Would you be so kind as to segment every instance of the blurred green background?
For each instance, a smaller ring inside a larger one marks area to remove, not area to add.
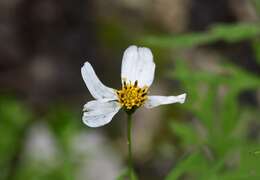
[[[120,179],[120,174],[127,168],[126,118],[124,113],[119,113],[110,124],[101,128],[92,129],[85,126],[81,119],[83,104],[92,99],[81,77],[80,68],[85,61],[90,61],[103,83],[111,87],[120,87],[120,70],[123,51],[131,44],[152,48],[156,65],[156,75],[150,94],[176,95],[187,92],[187,101],[182,105],[176,104],[149,110],[142,108],[134,116],[133,139],[134,167],[140,180],[260,180],[260,36],[260,0],[147,0],[92,0],[0,0],[0,157],[0,180],[111,180]]]

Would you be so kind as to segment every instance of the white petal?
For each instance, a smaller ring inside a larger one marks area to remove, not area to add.
[[[104,125],[110,122],[115,114],[119,111],[121,107],[119,103],[115,101],[104,102],[96,100],[93,100],[84,105],[84,111],[82,119],[85,124],[90,127],[99,127]]]
[[[84,81],[92,96],[96,99],[103,99],[105,98],[109,100],[113,100],[117,99],[116,93],[114,89],[108,87],[103,84],[102,83],[98,78],[89,62],[85,62],[84,66],[81,69],[81,73]]]
[[[125,80],[130,81],[133,83],[137,80],[138,80],[138,84],[140,87],[147,86],[149,87],[152,83],[154,78],[155,65],[153,60],[153,56],[151,50],[148,48],[133,46],[129,46],[125,51],[123,56],[121,72],[121,76],[122,80]]]
[[[160,105],[176,103],[182,103],[180,104],[184,103],[184,102],[186,98],[186,93],[184,94],[182,94],[178,96],[148,96],[148,98],[146,102],[145,103],[145,107],[150,108],[152,108]]]

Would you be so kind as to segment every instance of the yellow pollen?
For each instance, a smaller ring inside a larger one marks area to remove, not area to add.
[[[138,87],[138,81],[135,81],[133,85],[131,82],[127,83],[125,82],[127,81],[123,81],[122,89],[118,90],[117,89],[117,93],[118,99],[120,104],[128,110],[130,110],[133,108],[137,108],[143,105],[148,96],[147,95],[148,91],[148,87],[146,86],[142,88]]]

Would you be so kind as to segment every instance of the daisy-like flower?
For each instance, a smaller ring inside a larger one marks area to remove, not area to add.
[[[89,62],[85,62],[84,66],[81,69],[81,73],[84,81],[88,89],[95,100],[90,101],[85,104],[83,110],[83,121],[87,126],[92,127],[99,127],[104,125],[110,122],[115,114],[122,108],[128,113],[132,113],[138,108],[142,106],[148,108],[152,108],[161,105],[165,104],[180,103],[184,103],[187,94],[183,94],[176,96],[149,96],[149,88],[153,82],[155,69],[155,64],[153,60],[153,56],[151,51],[149,48],[133,46],[129,46],[125,51],[123,57],[121,71],[122,87],[118,90],[110,88],[104,85],[98,78]]]

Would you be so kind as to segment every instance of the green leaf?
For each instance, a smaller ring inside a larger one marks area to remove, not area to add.
[[[70,139],[79,129],[79,125],[78,121],[80,118],[78,113],[77,115],[74,111],[67,107],[63,105],[58,104],[50,108],[49,112],[46,117],[50,126],[50,127],[57,137],[58,140],[65,149],[69,144],[71,139]]]
[[[166,180],[176,180],[181,177],[184,173],[188,173],[192,171],[198,167],[201,167],[201,171],[204,165],[204,161],[203,156],[199,153],[195,153],[190,155],[184,159],[181,159],[179,163],[171,170],[169,174],[165,179]]]
[[[239,23],[241,24],[224,24],[216,25],[211,28],[209,32],[212,36],[214,36],[216,40],[222,40],[228,42],[235,43],[233,42],[238,42],[243,40],[252,38],[258,36],[260,33],[260,25],[251,23],[252,24],[243,23]]]
[[[129,177],[129,171],[130,170],[126,169],[122,171],[120,175],[115,179],[117,180],[125,180],[125,178]],[[138,178],[135,172],[134,171],[132,175],[134,176],[132,176],[133,180],[138,180]]]
[[[127,176],[128,178],[128,169],[126,169],[122,171],[120,175],[115,179],[117,180],[124,180]]]
[[[208,44],[213,43],[219,41],[224,41],[230,43],[238,42],[243,40],[250,39],[254,38],[260,34],[260,25],[258,24],[253,24],[242,23],[238,24],[225,24],[215,25],[211,27],[208,31],[201,33],[193,33],[177,35],[166,35],[148,36],[142,39],[141,42],[149,46],[154,46],[168,48],[184,48],[191,47]]]
[[[5,176],[8,174],[10,166],[12,161],[20,151],[22,147],[24,141],[26,129],[28,128],[30,123],[32,119],[32,115],[30,111],[25,107],[25,105],[14,99],[9,97],[0,97],[0,153],[0,167],[1,171],[0,175],[0,179],[4,179],[4,175]]]
[[[181,140],[181,143],[185,144],[183,145],[188,145],[197,144],[198,142],[197,135],[192,126],[189,125],[191,124],[176,122],[177,121],[173,121],[170,123],[170,127],[173,133],[177,135]]]

